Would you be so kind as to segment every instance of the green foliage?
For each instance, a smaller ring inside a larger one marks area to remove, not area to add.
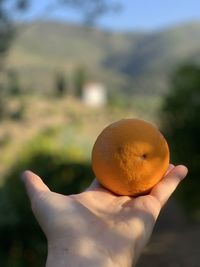
[[[0,211],[1,215],[0,220],[0,237],[1,241],[0,248],[0,260],[1,266],[10,267],[12,266],[23,267],[27,266],[32,267],[42,267],[45,265],[46,253],[46,240],[35,219],[32,214],[30,204],[25,192],[24,187],[20,181],[19,176],[25,169],[29,169],[41,176],[46,184],[50,187],[51,190],[64,194],[72,194],[81,192],[83,190],[89,185],[93,178],[93,174],[89,165],[87,162],[73,162],[70,154],[69,157],[61,151],[57,152],[48,145],[48,141],[45,143],[43,139],[37,139],[28,148],[23,150],[23,155],[19,156],[15,165],[11,167],[9,172],[5,178],[5,182],[0,190]]]
[[[125,94],[123,93],[117,92],[115,93],[110,93],[108,96],[108,101],[109,105],[116,108],[123,109],[127,108],[131,106],[131,103],[132,99]]]
[[[74,86],[75,96],[79,98],[81,98],[82,94],[83,87],[85,83],[87,80],[87,75],[86,68],[83,66],[79,66],[75,69],[74,74]]]
[[[4,9],[5,3],[6,2],[5,0],[1,0],[0,3],[0,70],[2,67],[2,62],[1,62],[5,54],[5,53],[8,49],[13,38],[14,34],[13,28],[10,22],[10,19],[7,13]]]
[[[5,99],[6,101],[4,94],[3,95],[2,91],[0,91],[0,121],[5,118],[6,114],[6,106]]]
[[[21,88],[20,86],[18,73],[14,70],[11,70],[7,72],[8,79],[7,90],[10,95],[19,95],[21,92]]]
[[[11,137],[9,133],[8,133],[4,134],[4,135],[0,137],[0,148],[2,148],[6,146],[10,143],[11,139]]]
[[[24,101],[20,94],[19,96],[20,91],[18,91],[17,87],[13,87],[13,90],[16,90],[14,91],[7,91],[7,87],[5,90],[0,91],[0,121],[3,120],[9,119],[17,121],[22,120],[24,117],[26,106]],[[12,101],[15,100],[17,100],[17,105],[12,105]]]
[[[10,6],[10,2],[10,1],[6,0],[0,0],[0,70],[3,70],[4,58],[12,43],[13,39],[15,35],[15,27],[14,27],[12,15],[14,15],[14,11],[21,10],[21,11],[26,9],[27,8],[27,4],[29,0],[17,0],[11,1],[12,2],[13,2]],[[14,4],[14,7],[11,5]]]
[[[58,72],[56,75],[55,80],[55,87],[56,95],[60,97],[61,97],[66,93],[67,89],[67,82],[66,77],[62,72]]]
[[[21,102],[19,105],[14,111],[10,112],[9,117],[11,119],[17,121],[23,120],[24,118],[25,110],[25,106],[24,102]]]
[[[83,22],[88,25],[94,24],[98,18],[99,19],[102,15],[111,11],[117,11],[121,9],[121,7],[118,2],[114,1],[113,0],[110,4],[110,1],[102,0],[95,1],[91,0],[72,0],[74,1],[68,0],[63,0],[62,3],[78,11],[82,14],[83,18]]]
[[[179,196],[190,213],[195,216],[200,218],[200,205],[199,207],[200,199],[199,189],[200,183],[199,177],[200,169],[200,141],[199,143],[200,130],[200,66],[189,64],[185,64],[177,69],[177,70],[172,77],[172,87],[170,93],[165,99],[163,107],[163,127],[171,148],[172,158],[175,163],[184,163],[189,169],[188,179],[185,180],[179,192]]]

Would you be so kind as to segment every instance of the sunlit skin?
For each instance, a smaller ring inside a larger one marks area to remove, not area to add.
[[[22,176],[28,195],[30,199],[33,212],[37,220],[46,236],[48,245],[48,254],[46,267],[86,267],[128,267],[135,266],[138,259],[150,237],[155,223],[160,211],[170,196],[187,173],[187,168],[182,165],[176,166],[170,165],[168,171],[161,181],[155,186],[149,194],[134,198],[126,196],[118,196],[105,189],[94,180],[88,189],[79,194],[66,196],[51,191],[36,174],[29,171],[25,171]]]

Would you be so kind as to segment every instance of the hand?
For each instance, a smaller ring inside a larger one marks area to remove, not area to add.
[[[31,202],[33,212],[37,220],[46,236],[48,244],[48,254],[46,267],[62,267],[66,266],[71,267],[85,266],[90,267],[128,267],[135,266],[137,260],[150,237],[155,223],[161,209],[180,182],[187,174],[187,168],[181,165],[175,167],[171,164],[167,173],[163,178],[152,190],[148,195],[142,196],[135,198],[124,196],[117,196],[100,186],[96,179],[87,190],[79,194],[67,196],[50,191],[49,189],[38,176],[29,171],[25,171],[22,177],[29,197]]]

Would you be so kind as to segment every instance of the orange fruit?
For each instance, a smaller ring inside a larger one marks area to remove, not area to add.
[[[135,196],[147,193],[159,182],[168,169],[169,163],[169,148],[166,140],[157,127],[147,121],[136,119],[124,119],[113,123],[105,128],[98,137],[93,147],[92,154],[92,168],[97,179],[103,186],[116,194],[120,195]]]

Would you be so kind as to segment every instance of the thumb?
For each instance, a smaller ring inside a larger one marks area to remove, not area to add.
[[[152,190],[150,194],[151,195],[155,197],[159,202],[161,205],[162,208],[171,195],[175,190],[179,184],[185,177],[187,175],[188,169],[183,165],[178,165],[180,166],[173,167],[163,178]]]
[[[31,202],[32,203],[35,196],[43,192],[51,191],[50,190],[47,186],[42,180],[39,176],[30,171],[27,170],[22,173],[21,178],[25,185],[26,191]]]

